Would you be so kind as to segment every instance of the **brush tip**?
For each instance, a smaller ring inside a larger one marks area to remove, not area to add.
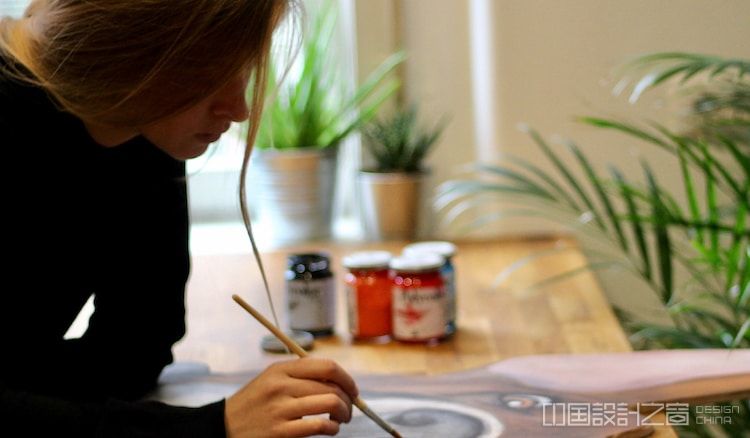
[[[391,435],[395,438],[403,438],[401,434],[398,432],[394,430],[391,430]]]

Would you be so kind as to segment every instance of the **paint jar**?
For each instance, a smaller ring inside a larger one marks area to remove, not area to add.
[[[430,241],[428,242],[421,242],[408,245],[403,249],[404,255],[412,255],[422,252],[429,252],[438,254],[445,258],[445,262],[441,269],[441,274],[444,280],[447,298],[447,324],[446,331],[449,336],[456,332],[457,301],[455,273],[455,269],[452,261],[457,251],[456,245],[450,242],[440,241]]]
[[[389,263],[392,257],[388,251],[365,251],[353,253],[343,258],[343,265],[348,271],[345,278],[350,333],[357,340],[381,341],[386,340],[391,332],[392,324],[391,301],[391,280],[389,274]]]
[[[285,273],[286,283],[286,294],[289,317],[289,325],[292,330],[300,330],[309,332],[315,337],[333,334],[335,322],[335,289],[334,276],[330,269],[330,261],[326,254],[309,253],[307,254],[293,254],[288,257],[288,268]]]
[[[447,306],[447,298],[443,279],[440,270],[446,261],[442,256],[432,253],[416,253],[410,256],[404,256],[393,258],[390,263],[392,282],[393,338],[399,341],[418,343],[435,343],[446,336]]]

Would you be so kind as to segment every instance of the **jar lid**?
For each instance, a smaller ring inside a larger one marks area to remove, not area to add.
[[[307,271],[310,272],[327,271],[329,268],[329,258],[327,254],[323,253],[305,253],[301,254],[290,254],[287,258],[287,264],[288,268],[297,272],[302,273]]]
[[[398,271],[423,271],[441,268],[445,263],[445,258],[438,254],[427,252],[420,252],[412,254],[396,257],[391,260],[390,265],[391,268]]]
[[[450,242],[444,241],[428,241],[424,242],[421,242],[408,245],[403,249],[403,254],[410,255],[417,252],[429,252],[438,254],[446,258],[453,257],[457,251],[456,245]]]
[[[342,261],[344,267],[351,269],[385,268],[387,268],[392,257],[391,253],[387,251],[363,251],[361,252],[355,252],[344,257]]]

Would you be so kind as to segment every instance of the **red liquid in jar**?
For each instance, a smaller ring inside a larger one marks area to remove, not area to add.
[[[439,269],[445,261],[442,257],[432,254],[425,254],[418,257],[401,257],[393,260],[391,266],[393,270],[392,281],[393,338],[403,342],[426,343],[433,343],[446,337],[447,299],[444,282]]]
[[[388,269],[383,268],[379,269],[352,269],[346,276],[345,280],[347,287],[349,303],[349,311],[350,331],[356,339],[362,339],[375,338],[390,335],[392,323],[391,312],[391,284]]]

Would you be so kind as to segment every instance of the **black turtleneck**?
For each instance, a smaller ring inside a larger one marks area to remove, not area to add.
[[[111,149],[97,145],[79,119],[57,108],[52,99],[41,89],[14,81],[0,73],[0,148],[3,157],[1,194],[4,262],[0,262],[0,352],[0,430],[15,431],[21,436],[224,437],[224,401],[194,409],[174,407],[160,403],[137,401],[155,386],[162,368],[173,361],[171,348],[185,333],[184,290],[189,271],[187,200],[184,163],[171,158],[141,136]],[[80,339],[62,339],[70,325],[92,293],[96,307],[87,331]]]

